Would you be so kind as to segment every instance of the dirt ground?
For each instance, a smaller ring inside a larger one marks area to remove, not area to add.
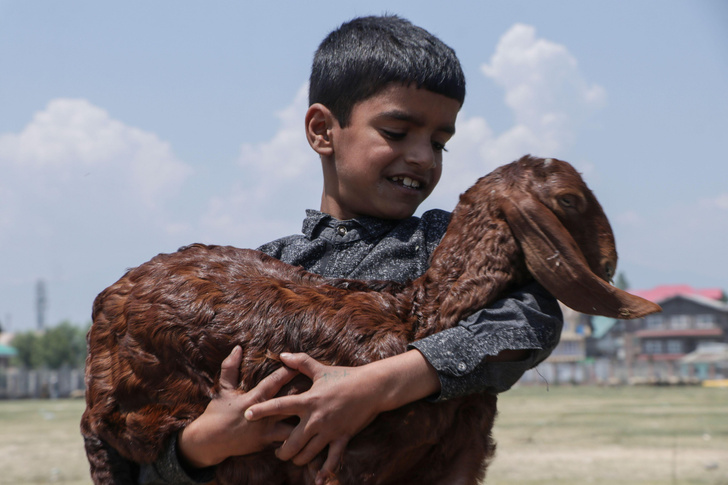
[[[516,388],[499,398],[500,413],[494,432],[500,448],[486,478],[489,484],[657,484],[728,484],[728,389],[707,389],[695,387],[666,388],[645,387],[623,388],[563,387]]]
[[[499,451],[489,470],[486,483],[497,485],[545,484],[571,485],[582,484],[693,484],[728,485],[728,389],[709,389],[693,387],[669,388],[605,388],[552,386],[548,391],[545,386],[515,388],[502,395],[499,404],[500,413],[495,430]],[[84,404],[83,400],[58,400],[54,401],[0,401],[0,484],[16,485],[45,483],[89,485],[88,468],[78,427]]]
[[[57,483],[62,484],[86,485],[90,484],[87,462],[79,429],[80,418],[85,405],[84,400],[24,400],[0,401],[0,484],[12,485]]]

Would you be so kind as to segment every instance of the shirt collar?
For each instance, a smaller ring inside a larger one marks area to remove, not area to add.
[[[361,238],[376,238],[390,231],[402,221],[396,220],[389,220],[366,216],[355,219],[341,221],[328,214],[315,210],[308,209],[306,212],[306,217],[303,223],[302,231],[305,236],[312,240],[319,236],[324,228],[333,228],[344,227],[349,231],[353,230],[359,233]]]

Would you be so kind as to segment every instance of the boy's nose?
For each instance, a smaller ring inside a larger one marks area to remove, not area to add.
[[[429,140],[427,144],[421,143],[411,145],[408,150],[405,159],[408,163],[419,166],[423,169],[435,168],[437,161],[435,151]]]

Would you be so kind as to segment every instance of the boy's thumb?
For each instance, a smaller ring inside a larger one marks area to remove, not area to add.
[[[320,363],[305,353],[289,353],[285,352],[280,354],[281,361],[288,367],[298,371],[312,379],[315,372],[317,367],[321,365]]]

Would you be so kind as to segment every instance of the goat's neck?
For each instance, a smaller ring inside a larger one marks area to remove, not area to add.
[[[476,207],[474,202],[469,203],[464,195],[454,213],[446,234],[433,255],[430,267],[424,275],[414,282],[414,310],[420,323],[415,332],[415,340],[454,326],[462,319],[487,306],[523,281],[526,272],[520,250],[507,224],[500,215],[495,202],[490,203],[491,207]]]

